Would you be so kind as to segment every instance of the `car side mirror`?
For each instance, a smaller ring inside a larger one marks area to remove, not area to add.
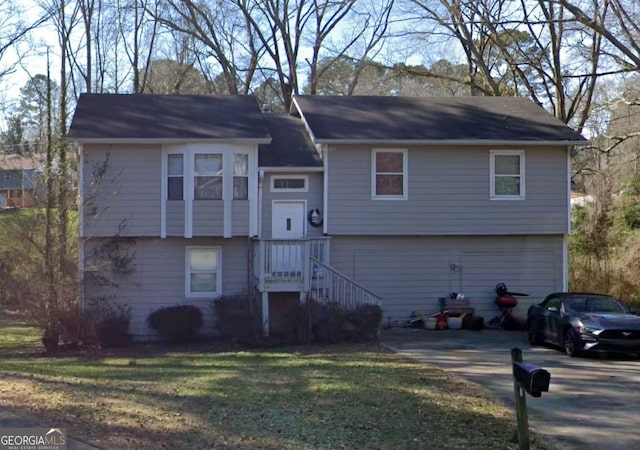
[[[551,306],[546,309],[550,312],[554,312],[555,313],[559,312],[559,309],[557,307]]]

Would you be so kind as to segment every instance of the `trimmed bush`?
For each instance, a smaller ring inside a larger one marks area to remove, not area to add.
[[[131,336],[128,331],[130,322],[129,317],[115,316],[100,319],[95,326],[98,342],[101,348],[121,347],[129,345],[131,342]]]
[[[376,305],[361,305],[351,310],[346,311],[336,302],[321,303],[315,302],[309,302],[308,309],[311,316],[312,341],[322,343],[334,343],[344,341],[359,341],[376,340],[378,336],[378,331],[383,318],[382,309]]]
[[[346,320],[353,325],[353,331],[351,335],[351,339],[362,340],[374,340],[378,338],[378,333],[383,317],[383,315],[381,307],[377,305],[361,305],[347,313]]]
[[[131,316],[131,307],[108,299],[103,298],[92,300],[88,309],[85,313],[85,318],[88,323],[92,324],[95,332],[95,338],[101,348],[106,348],[128,346],[131,342],[131,336],[129,333],[129,328]]]
[[[258,307],[257,300],[252,296],[248,294],[238,294],[240,295],[225,296],[214,300],[213,305],[214,310],[218,327],[223,337],[249,344],[254,344],[261,338],[261,321],[258,312]]]
[[[313,301],[308,305],[311,318],[312,341],[322,343],[335,343],[345,340],[351,330],[346,321],[345,314],[337,302],[320,303]]]
[[[149,315],[148,320],[149,326],[153,329],[157,331],[163,340],[174,343],[181,343],[188,342],[195,339],[203,323],[202,314],[201,310],[197,307],[192,305],[179,305],[163,308],[155,311]]]

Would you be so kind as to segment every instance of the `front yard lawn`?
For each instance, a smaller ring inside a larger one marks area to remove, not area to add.
[[[488,399],[474,387],[459,381],[439,369],[419,364],[385,351],[374,344],[296,347],[253,351],[222,351],[204,346],[169,349],[142,347],[107,354],[66,356],[53,358],[24,353],[25,347],[20,337],[27,338],[38,352],[33,332],[26,327],[0,322],[0,380],[0,405],[16,413],[40,418],[45,426],[66,427],[70,433],[108,449],[194,449],[207,448],[338,449],[409,449],[518,448],[510,441],[515,425],[514,413]]]

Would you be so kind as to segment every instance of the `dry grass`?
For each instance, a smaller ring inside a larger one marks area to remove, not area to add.
[[[167,352],[161,348],[130,350],[128,354],[82,355],[53,358],[14,353],[16,348],[25,351],[21,341],[31,339],[33,332],[6,323],[0,324],[3,337],[0,350],[6,357],[0,369],[0,404],[17,413],[35,416],[49,425],[67,427],[70,432],[106,448],[156,449],[161,448],[319,449],[323,448],[386,449],[472,449],[498,449],[517,448],[510,440],[514,429],[514,413],[486,397],[474,387],[461,382],[442,371],[381,350],[377,345],[312,346],[272,350],[210,352],[206,346]]]

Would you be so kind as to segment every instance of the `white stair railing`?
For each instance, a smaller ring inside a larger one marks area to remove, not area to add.
[[[320,302],[337,302],[344,310],[351,310],[362,305],[376,305],[381,306],[381,298],[355,281],[342,274],[327,264],[312,256],[310,259],[310,273],[308,278],[310,282],[308,289],[313,299]]]
[[[258,286],[262,291],[266,283],[299,283],[309,286],[309,280],[305,278],[309,273],[310,256],[316,258],[320,261],[327,261],[329,256],[329,238],[309,238],[292,240],[280,239],[260,239],[254,247],[254,272],[258,281]]]

